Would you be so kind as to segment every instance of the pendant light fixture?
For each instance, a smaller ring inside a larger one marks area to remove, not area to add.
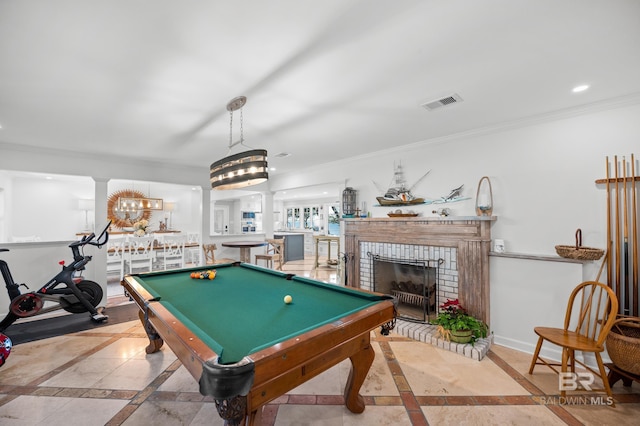
[[[148,189],[149,196],[145,196],[143,193],[134,190],[133,183],[132,184],[132,189],[129,194],[138,194],[128,196],[124,195],[119,198],[117,208],[121,211],[134,212],[140,210],[163,210],[163,199],[159,198],[150,198],[151,193],[150,184]]]
[[[254,149],[229,156],[234,145],[243,145],[243,123],[242,108],[246,102],[246,97],[240,96],[231,100],[227,105],[227,109],[230,113],[230,133],[228,151],[226,157],[211,164],[210,169],[210,180],[212,189],[222,190],[237,189],[246,187],[264,182],[268,179],[267,156],[267,151],[262,149]],[[232,138],[233,130],[233,112],[240,109],[240,140],[235,143]]]

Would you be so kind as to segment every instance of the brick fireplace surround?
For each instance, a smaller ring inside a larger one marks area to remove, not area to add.
[[[366,278],[370,263],[370,259],[366,252],[371,252],[389,257],[426,259],[441,258],[445,261],[438,284],[440,288],[438,304],[443,303],[446,298],[458,298],[463,306],[473,315],[490,325],[489,311],[490,293],[489,270],[489,254],[491,243],[491,225],[495,217],[476,216],[466,217],[420,217],[344,219],[347,286],[370,289],[372,285]]]

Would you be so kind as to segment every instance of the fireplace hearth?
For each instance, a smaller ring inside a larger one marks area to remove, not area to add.
[[[438,275],[438,266],[443,263],[443,259],[429,260],[391,258],[368,252],[367,254],[371,260],[371,266],[373,286],[373,291],[394,296],[398,302],[398,318],[409,321],[426,322],[437,313]]]

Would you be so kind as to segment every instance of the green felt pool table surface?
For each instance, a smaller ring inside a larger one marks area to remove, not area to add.
[[[220,363],[233,363],[250,354],[339,319],[381,301],[381,295],[372,294],[336,285],[321,282],[243,263],[238,265],[211,265],[204,268],[194,268],[145,274],[133,278],[207,345],[220,356]],[[216,269],[216,279],[194,279],[190,277],[191,272]],[[287,294],[293,298],[292,303],[286,304],[283,299]]]

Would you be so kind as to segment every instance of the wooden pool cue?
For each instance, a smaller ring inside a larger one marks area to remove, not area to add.
[[[638,246],[637,219],[638,221],[637,211],[636,188],[635,180],[636,182],[635,161],[634,154],[631,154],[632,182],[632,199],[633,237],[633,244],[632,248],[633,260],[633,309],[632,316],[640,316],[639,304],[638,271],[638,258],[639,260]]]
[[[611,251],[612,246],[611,217],[611,188],[610,175],[609,158],[607,155],[606,160],[606,175],[607,197],[607,253],[606,257],[607,269],[607,284],[609,287],[613,287],[612,276],[612,272],[611,257],[609,254]],[[598,273],[598,278],[600,275]]]
[[[615,254],[614,252],[615,260],[615,285],[616,283],[615,292],[619,302],[621,298],[620,271],[621,266],[620,263],[620,246],[619,242],[620,230],[619,203],[620,193],[619,195],[618,169],[617,154],[614,158],[614,166],[615,188],[616,199],[615,208]]]
[[[624,208],[623,213],[623,233],[623,262],[624,288],[623,313],[626,315],[630,315],[629,309],[630,307],[630,291],[629,283],[630,285],[629,276],[629,258],[628,235],[628,211],[627,184],[627,176],[626,159],[623,155],[622,160],[623,182],[623,204]]]

